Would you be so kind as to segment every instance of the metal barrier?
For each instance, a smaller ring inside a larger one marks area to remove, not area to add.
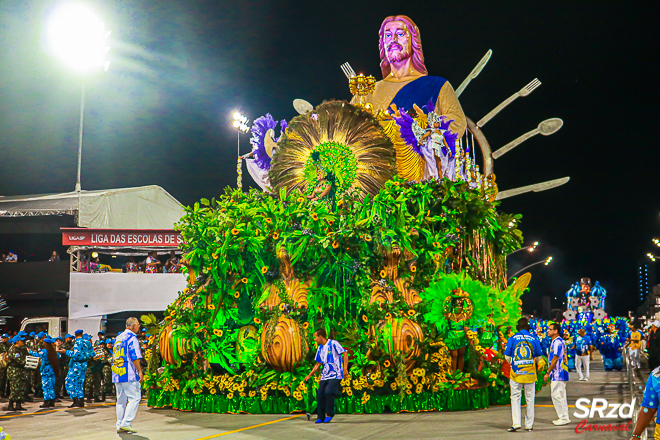
[[[638,417],[638,413],[640,409],[644,391],[644,387],[639,385],[636,379],[628,350],[624,348],[623,354],[624,364],[626,368],[626,377],[631,399],[635,401],[632,419],[632,428],[636,425]],[[641,440],[647,440],[648,438],[647,430],[645,429],[641,435]],[[640,359],[644,354],[640,349]]]

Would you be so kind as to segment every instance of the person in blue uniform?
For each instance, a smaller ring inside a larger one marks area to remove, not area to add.
[[[623,363],[621,351],[622,344],[617,332],[614,331],[614,325],[609,325],[606,333],[599,337],[598,346],[600,352],[603,357],[603,362],[605,371],[610,371],[614,370],[621,371],[623,367]]]
[[[83,330],[78,329],[75,333],[75,340],[73,349],[64,352],[69,358],[69,370],[65,382],[65,386],[70,397],[73,401],[69,408],[84,407],[84,384],[87,367],[87,358],[93,357],[93,353],[90,355],[91,344],[89,346],[83,337]]]
[[[660,367],[656,367],[651,373],[647,381],[645,390],[640,409],[638,413],[636,424],[630,437],[632,439],[641,439],[642,434],[656,415],[658,407],[660,406]],[[660,438],[660,425],[656,417],[656,424],[654,434],[655,439]]]
[[[54,340],[49,337],[45,337],[41,342],[41,347],[40,351],[30,350],[29,354],[40,358],[40,372],[43,392],[44,396],[44,403],[39,407],[44,408],[54,407],[55,399],[55,390],[56,378],[60,373],[58,354],[53,347]]]

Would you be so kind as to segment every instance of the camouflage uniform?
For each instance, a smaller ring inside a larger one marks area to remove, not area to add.
[[[6,394],[7,380],[6,382],[7,374],[7,366],[0,366],[0,395],[6,398],[7,392]],[[11,346],[3,341],[0,341],[0,356],[7,353],[10,347]]]
[[[10,386],[11,390],[9,398],[10,402],[22,402],[26,391],[27,385],[26,380],[27,378],[25,366],[27,351],[26,346],[18,347],[14,345],[8,350],[8,362],[7,377],[10,382]]]
[[[65,354],[61,354],[60,365],[61,373],[60,377],[56,381],[56,395],[62,396],[66,393],[66,389],[64,385],[69,369],[69,357]],[[62,344],[61,349],[66,350],[73,350],[74,344],[73,340]]]
[[[89,360],[87,364],[87,372],[85,380],[85,394],[90,402],[93,398],[96,401],[101,401],[100,397],[102,385],[102,378],[103,364],[102,359],[98,359],[94,354],[94,358]],[[94,343],[94,347],[98,346],[98,342]]]
[[[114,389],[112,378],[112,354],[106,347],[105,351],[105,355],[102,360],[103,366],[103,373],[102,371],[103,379],[103,400],[107,395],[111,395]]]

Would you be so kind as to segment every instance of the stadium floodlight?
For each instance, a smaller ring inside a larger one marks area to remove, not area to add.
[[[49,18],[46,31],[49,50],[73,70],[84,75],[92,70],[102,66],[107,72],[110,62],[104,58],[110,48],[107,44],[107,40],[110,35],[110,31],[106,31],[105,26],[91,10],[81,4],[75,3],[65,3],[56,8]],[[83,75],[80,111],[78,146],[78,158],[77,177],[75,191],[80,195],[81,187],[81,174],[83,131],[83,123],[85,99],[85,81]]]
[[[47,41],[52,52],[73,70],[84,73],[102,65],[106,71],[110,63],[104,57],[111,48],[106,44],[111,31],[106,31],[105,26],[91,10],[81,4],[73,3],[66,3],[54,10],[47,24]]]
[[[249,124],[249,119],[244,115],[237,111],[234,111],[232,117],[233,115],[233,120],[232,125],[237,131],[237,156],[240,157],[240,133],[248,133],[249,129],[248,122]]]

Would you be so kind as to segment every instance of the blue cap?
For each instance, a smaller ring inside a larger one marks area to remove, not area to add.
[[[35,335],[37,336],[35,337],[42,338],[45,336],[47,336],[45,332],[41,331]]]
[[[63,340],[62,337],[59,336],[54,339],[55,341],[59,340],[62,341]]]
[[[105,343],[108,344],[112,344],[114,343],[112,338],[109,338],[105,340]]]
[[[30,332],[29,335],[31,337],[33,337],[37,334],[34,332]]]
[[[67,333],[64,338],[66,339],[69,338],[73,338],[74,336],[70,334]]]
[[[19,341],[24,341],[25,339],[25,338],[18,335],[16,336],[14,336],[13,340],[12,338],[12,343],[14,343],[14,344]]]
[[[148,330],[146,328],[142,328],[141,331],[145,332]]]
[[[9,336],[9,335],[5,333],[5,334],[2,335],[2,338],[8,338]]]
[[[83,339],[87,340],[91,340],[91,336],[85,333],[84,335],[83,333]]]
[[[43,342],[49,343],[51,344],[55,342],[54,340],[49,337],[47,337],[43,339]]]
[[[105,335],[105,331],[101,330],[100,329],[97,333],[97,334],[101,334]]]
[[[74,333],[76,336],[80,334],[82,334],[85,332],[81,329],[79,329],[74,332]]]
[[[17,335],[22,336],[26,336],[28,335],[25,331],[21,330]]]
[[[148,332],[146,335],[147,338],[151,336]]]

